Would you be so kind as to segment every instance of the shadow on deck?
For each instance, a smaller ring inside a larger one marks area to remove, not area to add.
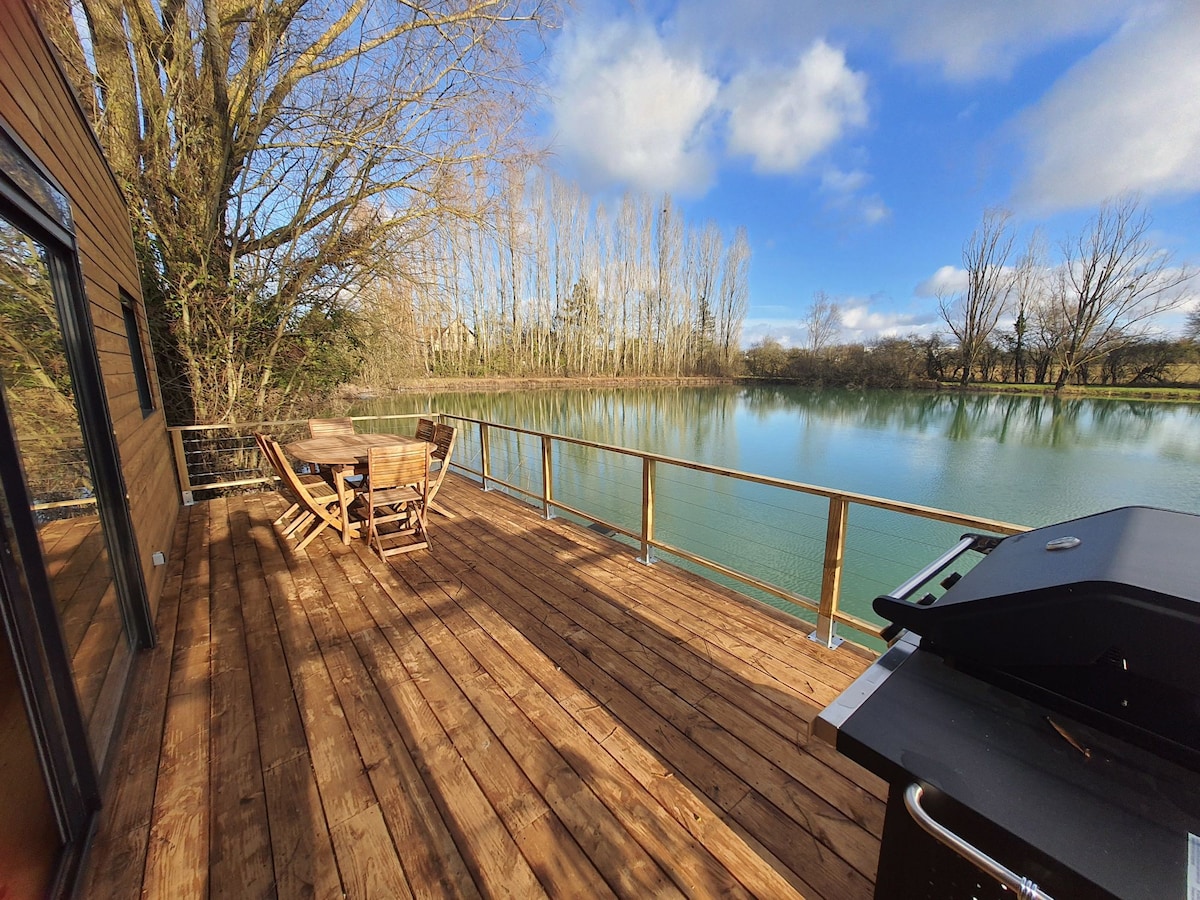
[[[217,500],[186,508],[173,549],[169,582],[158,611],[159,647],[141,657],[81,895],[89,897],[192,897],[609,896],[740,895],[854,898],[871,896],[883,815],[884,784],[808,737],[809,721],[870,662],[849,646],[832,653],[805,639],[807,627],[670,565],[642,566],[626,547],[563,520],[544,521],[529,507],[451,476],[438,499],[456,518],[432,517],[433,550],[382,562],[357,542],[344,548],[330,532],[296,555],[270,524],[283,505],[274,493]]]

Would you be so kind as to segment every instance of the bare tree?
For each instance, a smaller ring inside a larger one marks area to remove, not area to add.
[[[727,249],[721,279],[717,317],[716,339],[719,348],[722,371],[729,373],[736,371],[742,328],[749,301],[749,268],[751,253],[747,232],[744,227],[739,227]]]
[[[1173,266],[1169,255],[1151,243],[1148,237],[1151,219],[1137,198],[1126,197],[1105,203],[1079,236],[1062,244],[1063,259],[1050,293],[1054,319],[1062,325],[1062,335],[1054,356],[1059,368],[1055,389],[1059,390],[1073,377],[1117,347],[1145,335],[1152,318],[1179,305],[1183,299],[1182,287],[1194,277],[1189,268]]]
[[[808,348],[812,354],[819,355],[830,346],[833,340],[838,334],[842,324],[842,317],[840,305],[830,300],[825,291],[819,290],[814,293],[812,302],[801,322],[806,327]]]
[[[303,383],[278,377],[285,361],[294,374],[319,371],[322,340],[297,340],[297,322],[327,319],[375,278],[374,262],[416,239],[445,214],[476,215],[462,170],[511,151],[522,98],[519,41],[547,13],[546,0],[433,0],[384,6],[352,0],[206,0],[201,4],[147,0],[78,0],[82,16],[72,17],[70,4],[43,2],[44,14],[130,202],[150,299],[160,298],[156,313],[165,324],[179,372],[176,414],[210,422],[257,415],[288,402],[282,385]]]
[[[1200,342],[1200,307],[1189,312],[1187,316],[1184,328],[1184,335],[1185,339],[1195,342]]]
[[[967,286],[964,290],[951,295],[939,295],[938,301],[940,316],[957,339],[962,369],[961,384],[970,382],[977,359],[991,337],[1012,293],[1013,279],[1008,264],[1015,237],[1011,224],[1011,213],[998,207],[985,210],[981,223],[962,248],[962,261],[967,274]]]
[[[1035,311],[1044,300],[1047,286],[1046,279],[1045,244],[1040,230],[1035,230],[1031,236],[1024,252],[1017,261],[1013,275],[1012,291],[1015,314],[1011,339],[1007,342],[1011,345],[1013,360],[1013,378],[1016,383],[1025,383],[1028,368],[1031,319]]]

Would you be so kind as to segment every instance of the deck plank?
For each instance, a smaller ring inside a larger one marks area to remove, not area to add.
[[[147,895],[180,898],[207,898],[209,881],[209,824],[211,790],[209,764],[210,678],[210,636],[208,578],[209,508],[193,511],[188,544],[189,562],[195,566],[183,582],[168,687],[166,713],[151,822],[143,890]]]
[[[689,704],[567,616],[551,602],[522,589],[519,582],[494,565],[486,569],[499,610],[526,634],[538,635],[537,645],[593,694],[598,694],[623,723],[637,732],[666,761],[729,812],[742,807],[774,811],[773,836],[794,830],[796,825],[819,827],[825,840],[838,825],[839,813],[798,782],[781,780],[777,771],[762,771],[763,759],[750,752],[733,736],[719,728]],[[859,849],[854,845],[822,847],[816,836],[804,830],[798,840],[778,841],[772,852],[789,863],[793,872],[813,889],[828,896],[852,897],[863,890],[862,879],[839,855],[818,866],[831,850]],[[550,594],[543,585],[538,593]]]
[[[275,611],[287,609],[294,591],[290,571],[270,524],[278,512],[268,511],[261,496],[247,500],[247,521],[235,529],[235,538],[242,549],[238,560],[252,566],[251,546],[257,559],[262,579],[244,578],[241,590],[248,653],[269,826],[276,895],[282,897],[342,898],[343,894],[330,835],[321,804],[301,713],[276,617],[287,618]]]
[[[626,895],[674,896],[675,892],[666,875],[642,849],[618,819],[575,772],[557,749],[549,744],[491,675],[491,665],[471,654],[463,642],[480,633],[478,626],[469,621],[464,635],[445,620],[456,608],[441,591],[436,575],[426,580],[413,568],[406,570],[418,579],[402,609],[412,620],[425,619],[423,633],[431,651],[448,666],[447,673],[456,676],[469,702],[519,766],[530,784],[554,815],[539,817],[539,824],[556,829],[555,839],[527,849],[526,856],[551,894],[556,896],[573,885],[588,884],[594,896],[608,896],[607,883]],[[547,866],[562,867],[549,882]],[[362,561],[373,567],[376,561],[368,557]]]
[[[743,635],[740,656],[714,643],[712,628],[705,628],[703,633],[674,631],[677,620],[663,616],[656,607],[636,599],[637,584],[609,597],[603,588],[575,591],[560,608],[578,624],[594,634],[607,634],[614,650],[659,679],[668,689],[707,713],[729,733],[747,736],[756,751],[769,759],[776,760],[800,781],[821,780],[825,797],[878,838],[882,832],[882,809],[876,801],[886,793],[882,783],[873,793],[862,789],[861,781],[874,778],[854,764],[838,758],[834,767],[843,777],[830,777],[828,756],[814,757],[809,751],[807,729],[816,708],[769,686],[759,685],[763,674],[755,663],[764,644],[775,642]],[[546,595],[567,598],[573,582],[539,560],[527,568],[529,576],[548,588]],[[455,535],[496,563],[503,559],[509,544],[492,536],[480,537],[466,529]],[[519,557],[519,565],[538,554],[532,547]],[[842,689],[849,682],[830,677]],[[713,607],[710,615],[723,611]],[[727,699],[736,696],[736,704]]]
[[[548,751],[563,762],[558,784],[548,787],[559,801],[555,811],[570,821],[573,832],[610,876],[624,877],[632,863],[627,857],[630,846],[605,830],[608,817],[619,823],[623,817],[630,834],[644,849],[676,872],[681,890],[694,893],[701,883],[709,891],[735,897],[743,890],[733,875],[662,806],[625,768],[576,723],[568,727],[569,715],[552,693],[533,690],[521,666],[534,666],[545,657],[527,642],[512,636],[502,647],[468,613],[478,608],[478,598],[456,588],[457,604],[440,612],[475,660],[497,679],[496,684],[536,730],[521,735],[521,747],[539,746],[542,740],[550,742]],[[433,558],[416,561],[430,578],[441,584],[454,583],[453,575]],[[497,694],[488,691],[479,700],[492,706]],[[509,720],[517,717],[501,707],[492,713]],[[633,886],[621,881],[613,886],[627,895]],[[604,804],[598,820],[593,810],[596,802]]]
[[[128,700],[129,712],[124,722],[119,755],[111,768],[107,802],[102,808],[97,829],[100,838],[94,843],[81,883],[80,896],[132,897],[140,894],[144,875],[154,794],[157,781],[168,692],[164,688],[169,678],[176,633],[177,616],[184,578],[184,563],[189,540],[191,516],[181,516],[175,533],[164,590],[159,604],[158,643],[155,651],[145,656],[140,678],[134,680]]]
[[[182,518],[159,615],[160,647],[138,660],[130,706],[81,896],[521,896],[725,896],[858,898],[871,896],[883,811],[879,782],[807,738],[819,706],[867,666],[868,654],[826,650],[804,639],[808,627],[673,566],[637,564],[628,547],[451,476],[438,497],[455,518],[433,517],[433,550],[384,562],[358,542],[344,547],[331,532],[300,553],[270,525],[282,504],[274,493],[232,497],[191,507]]]

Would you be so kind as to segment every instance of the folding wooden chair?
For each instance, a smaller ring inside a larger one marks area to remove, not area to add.
[[[293,497],[300,515],[283,531],[286,537],[312,523],[312,528],[302,536],[295,549],[303,550],[328,526],[340,532],[347,525],[342,520],[339,509],[339,497],[336,491],[317,476],[301,476],[288,462],[280,445],[269,437],[265,442],[272,461],[286,489]]]
[[[309,418],[308,423],[310,437],[319,437],[331,435],[354,435],[355,431],[352,419],[348,417],[341,417],[337,418]]]
[[[366,536],[369,546],[383,558],[430,547],[427,525],[430,449],[429,444],[404,444],[371,448],[368,452],[368,486],[360,493],[356,506],[366,520]]]
[[[434,442],[435,424],[432,420],[420,418],[417,424],[415,436],[419,440],[430,442]]]
[[[314,474],[295,474],[307,486],[314,500],[327,506],[337,503],[338,499],[336,492],[321,476]],[[293,503],[272,523],[276,526],[287,524],[283,531],[284,536],[288,536],[312,520],[312,514],[301,510],[300,502],[293,498]],[[254,437],[262,455],[272,470],[283,481],[281,467],[288,465],[284,457],[276,452],[279,445],[266,434],[255,432]],[[285,494],[291,496],[285,485]],[[293,516],[297,517],[288,523]]]
[[[352,418],[347,417],[339,417],[335,418],[312,418],[308,420],[309,436],[314,438],[327,436],[350,435],[356,434]],[[365,466],[355,466],[352,475],[346,475],[352,482],[356,482],[367,474]],[[328,472],[326,467],[318,467],[325,470],[322,474],[326,481],[332,482],[333,478],[332,473]]]
[[[434,499],[443,480],[450,467],[449,461],[456,438],[456,428],[439,423],[435,427],[434,433],[431,439],[436,446],[432,451],[431,461],[440,464],[435,473],[430,476],[431,481],[428,496],[428,502],[432,508]],[[448,518],[453,518],[452,514],[441,508],[435,508],[436,512]]]

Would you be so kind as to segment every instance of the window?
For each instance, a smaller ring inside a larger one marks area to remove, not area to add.
[[[136,302],[122,290],[120,297],[135,382],[143,416],[149,416],[155,409],[154,397],[152,393],[142,334],[138,319]]]

